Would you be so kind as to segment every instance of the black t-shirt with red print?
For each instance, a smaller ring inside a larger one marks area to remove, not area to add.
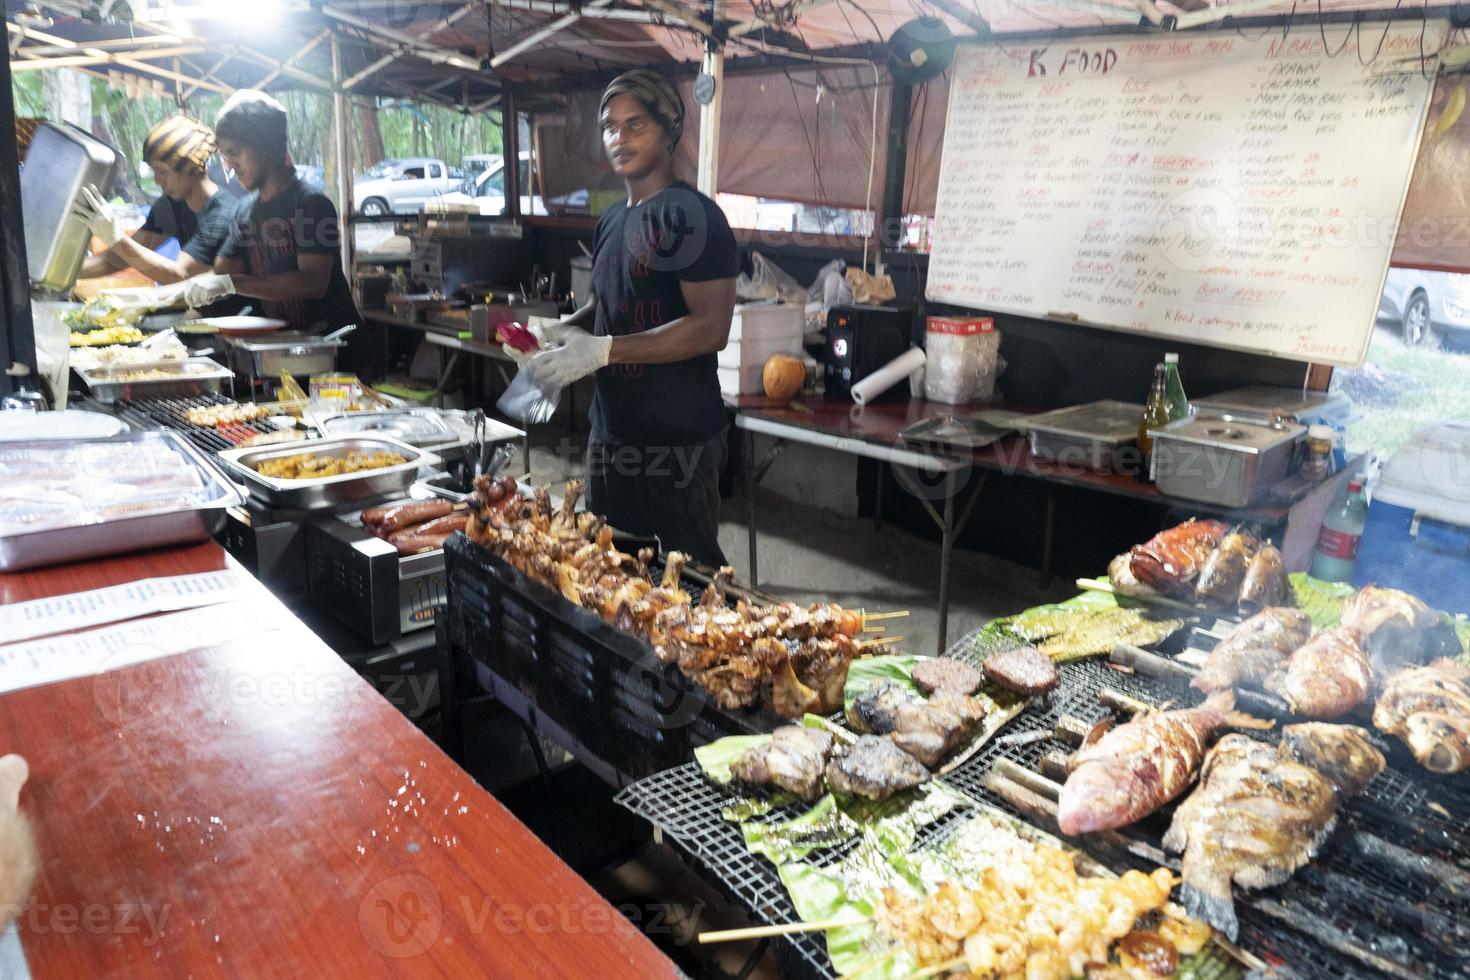
[[[596,300],[596,335],[615,336],[642,332],[688,315],[680,284],[736,277],[740,270],[738,246],[722,211],[715,202],[686,183],[677,182],[635,207],[622,200],[603,213],[596,228],[592,285]],[[592,438],[596,441],[637,447],[682,446],[704,442],[723,430],[726,418],[718,384],[718,355],[711,353],[669,364],[612,364],[598,371],[591,415]]]
[[[343,228],[334,205],[326,195],[297,179],[269,201],[261,201],[258,192],[251,192],[240,201],[231,233],[219,251],[220,258],[242,258],[249,275],[268,275],[297,271],[299,254],[339,254]],[[361,322],[339,259],[333,262],[328,290],[320,299],[284,301],[252,300],[256,314],[287,320],[291,330],[329,330]]]

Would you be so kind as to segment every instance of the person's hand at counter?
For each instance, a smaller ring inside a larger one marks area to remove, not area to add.
[[[95,186],[89,184],[82,188],[82,193],[75,206],[75,213],[86,222],[91,232],[109,250],[127,235],[119,217],[110,205],[105,202]]]
[[[212,273],[205,273],[182,282],[184,303],[191,309],[200,309],[236,293],[236,288],[231,276]]]
[[[608,364],[613,338],[593,336],[577,327],[566,325],[562,337],[562,346],[544,351],[530,360],[527,366],[533,380],[538,384],[563,387],[591,374]]]

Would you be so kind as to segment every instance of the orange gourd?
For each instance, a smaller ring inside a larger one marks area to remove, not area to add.
[[[800,359],[786,354],[777,354],[772,356],[765,362],[762,375],[764,391],[768,398],[775,400],[789,400],[801,391],[805,380],[805,367]]]

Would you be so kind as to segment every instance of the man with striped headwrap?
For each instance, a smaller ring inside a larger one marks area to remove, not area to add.
[[[655,72],[640,69],[621,74],[606,88],[601,101],[602,140],[613,171],[625,181],[629,197],[603,212],[595,233],[592,295],[584,307],[542,335],[560,345],[536,355],[526,366],[541,385],[565,385],[595,373],[587,463],[588,506],[625,532],[657,535],[666,549],[683,551],[712,566],[725,564],[718,538],[719,476],[725,455],[726,417],[718,382],[717,353],[725,347],[731,323],[740,260],[736,242],[720,206],[673,174],[673,156],[684,129],[684,105],[674,85]]]
[[[108,251],[87,260],[81,275],[102,275],[130,266],[160,283],[173,283],[209,271],[230,229],[237,202],[236,196],[216,185],[208,174],[208,163],[215,150],[214,133],[205,125],[179,113],[152,127],[143,144],[143,159],[151,169],[162,194],[153,205],[142,227],[130,239],[94,187],[85,189],[80,210]],[[172,238],[180,243],[177,258],[168,258],[153,250]]]

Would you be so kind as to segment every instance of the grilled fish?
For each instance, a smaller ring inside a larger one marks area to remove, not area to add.
[[[893,743],[931,769],[952,749],[971,734],[986,716],[984,701],[946,691],[940,691],[927,701],[913,701],[902,705],[896,710],[892,735]]]
[[[1196,580],[1205,561],[1227,533],[1229,527],[1220,521],[1192,519],[1161,532],[1148,541],[1132,548],[1129,566],[1132,575],[1139,583],[1165,595],[1187,599],[1193,597]]]
[[[1373,714],[1373,723],[1379,730],[1402,739],[1423,766],[1433,772],[1445,774],[1461,772],[1470,766],[1470,687],[1462,667],[1444,662],[1429,666],[1407,668],[1391,676],[1380,693]]]
[[[1289,604],[1292,598],[1289,578],[1286,571],[1282,554],[1274,545],[1266,544],[1260,547],[1252,558],[1239,591],[1237,603],[1240,608],[1253,613],[1268,606],[1281,606]]]
[[[1234,712],[1234,694],[1228,690],[1215,693],[1198,707],[1145,714],[1103,735],[1098,741],[1082,748],[1072,758],[1067,779],[1059,796],[1058,823],[1064,834],[1073,835],[1126,826],[1157,810],[1187,788],[1204,756],[1208,740],[1215,731],[1226,726],[1270,727],[1270,723]]]
[[[1260,546],[1260,541],[1254,534],[1238,526],[1228,532],[1210,553],[1201,567],[1195,597],[1199,602],[1216,607],[1227,607],[1235,604],[1248,570]]]
[[[918,699],[893,681],[883,680],[856,696],[846,713],[847,720],[857,732],[886,735],[894,730],[897,713],[900,707]]]
[[[1231,734],[1221,739],[1204,762],[1200,787],[1179,806],[1162,844],[1170,851],[1183,853],[1183,883],[1178,894],[1180,903],[1191,917],[1208,923],[1234,941],[1239,933],[1230,886],[1258,889],[1282,883],[1312,858],[1332,830],[1339,805],[1365,787],[1384,767],[1384,758],[1371,744],[1364,729],[1348,726],[1311,723],[1285,727],[1281,746],[1274,747],[1243,735]]]
[[[1283,697],[1295,714],[1304,717],[1327,719],[1339,717],[1366,701],[1372,685],[1373,671],[1356,630],[1338,626],[1319,633],[1292,654],[1284,670],[1267,679],[1267,688]]]
[[[872,800],[881,800],[921,784],[930,778],[930,773],[919,761],[898,747],[887,737],[863,735],[853,745],[840,747],[828,763],[825,772],[828,784],[834,790]]]
[[[1348,600],[1341,619],[1341,625],[1354,629],[1360,634],[1371,664],[1379,675],[1385,677],[1402,666],[1425,663],[1437,653],[1437,645],[1431,633],[1443,617],[1415,597],[1402,591],[1370,585],[1361,589]]]
[[[1309,639],[1312,627],[1310,616],[1301,610],[1284,607],[1269,607],[1238,625],[1216,645],[1190,685],[1206,693],[1238,686],[1259,684],[1286,661],[1290,654]]]
[[[789,724],[776,729],[769,741],[746,751],[731,764],[731,771],[736,778],[753,785],[773,785],[789,791],[807,802],[818,800],[824,790],[824,767],[835,740],[828,731]]]

